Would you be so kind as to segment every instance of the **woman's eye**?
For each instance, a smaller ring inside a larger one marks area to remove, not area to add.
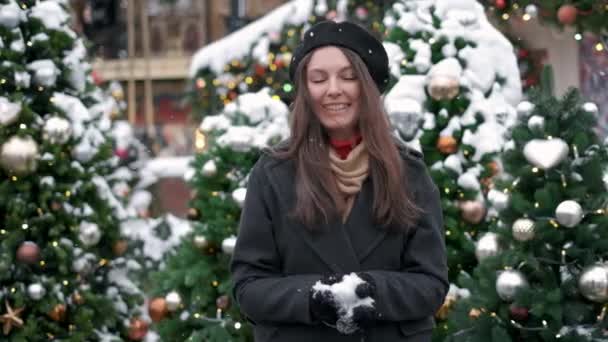
[[[355,80],[358,78],[354,75],[345,75],[344,74],[343,79],[348,80]]]
[[[325,81],[324,79],[312,79],[311,82],[314,83],[321,83]]]

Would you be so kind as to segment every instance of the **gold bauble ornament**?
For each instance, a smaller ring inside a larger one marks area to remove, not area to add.
[[[2,145],[0,149],[0,163],[5,170],[12,174],[25,175],[30,173],[36,170],[39,153],[38,145],[30,136],[23,137],[17,136],[13,136]]]
[[[456,299],[455,296],[447,296],[444,301],[444,302],[438,311],[436,312],[435,317],[441,320],[446,320],[451,309],[454,305],[456,303]]]
[[[128,336],[130,340],[135,341],[140,341],[144,339],[147,334],[148,330],[148,325],[145,321],[140,318],[133,318],[130,322]]]
[[[115,242],[113,246],[113,252],[115,256],[121,256],[127,251],[128,247],[128,242],[125,240],[119,240]]]
[[[160,297],[156,297],[150,301],[148,309],[150,317],[153,322],[159,322],[167,316],[168,312],[167,304],[165,298]]]
[[[57,304],[49,313],[48,311],[48,316],[53,320],[57,322],[60,322],[64,320],[66,316],[67,310],[67,308],[65,304]]]
[[[198,210],[199,209],[194,208],[190,208],[188,209],[187,218],[190,220],[197,220],[200,218],[200,214]]]
[[[80,292],[77,291],[72,294],[71,298],[74,304],[81,305],[85,303],[85,299],[84,298]]]
[[[428,91],[431,97],[436,100],[450,100],[454,98],[459,94],[460,88],[459,80],[455,77],[443,76],[438,75],[433,77],[432,77],[428,85]]]
[[[195,235],[193,238],[193,242],[196,247],[200,249],[205,249],[209,246],[209,242],[205,236],[203,235]]]
[[[124,91],[120,88],[115,88],[111,93],[112,97],[117,101],[120,101],[124,100]]]
[[[440,152],[444,154],[450,154],[455,153],[458,149],[458,143],[454,137],[450,136],[442,136],[438,139],[437,143],[437,147]]]
[[[468,315],[470,319],[475,319],[479,318],[482,312],[478,309],[474,308],[470,310]]]
[[[479,201],[462,201],[458,204],[461,210],[461,215],[464,221],[473,224],[477,224],[481,222],[485,216],[486,209],[483,203]]]

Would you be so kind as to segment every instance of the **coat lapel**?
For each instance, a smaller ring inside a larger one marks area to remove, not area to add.
[[[372,253],[385,238],[387,233],[387,229],[382,229],[373,222],[373,209],[370,207],[373,202],[373,191],[371,182],[368,178],[363,184],[360,192],[356,199],[346,224],[350,230],[352,234],[356,234],[353,239],[353,243],[356,244],[353,249],[360,264]]]
[[[338,220],[327,224],[323,224],[318,231],[312,232],[301,223],[290,221],[294,226],[294,230],[299,234],[304,241],[334,273],[341,273],[356,272],[360,270],[360,264],[349,238],[341,222]],[[282,162],[278,165],[269,165],[270,180],[276,193],[280,195],[279,202],[285,205],[284,210],[291,210],[295,204],[295,171],[291,162]]]

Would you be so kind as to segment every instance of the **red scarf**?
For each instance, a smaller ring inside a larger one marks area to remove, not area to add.
[[[333,148],[338,156],[343,160],[345,160],[353,149],[355,147],[362,141],[362,137],[360,134],[356,134],[349,139],[345,140],[334,139],[330,138],[330,143]]]

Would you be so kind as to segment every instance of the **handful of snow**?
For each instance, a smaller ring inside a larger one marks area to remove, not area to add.
[[[329,277],[329,283],[318,280],[312,288],[312,295],[314,300],[320,297],[332,296],[330,300],[324,302],[332,302],[336,308],[338,319],[336,323],[336,328],[340,333],[347,334],[351,334],[361,328],[361,324],[368,320],[375,315],[374,299],[372,297],[373,289],[371,284],[360,277],[355,273],[350,273],[339,279],[335,277]]]

